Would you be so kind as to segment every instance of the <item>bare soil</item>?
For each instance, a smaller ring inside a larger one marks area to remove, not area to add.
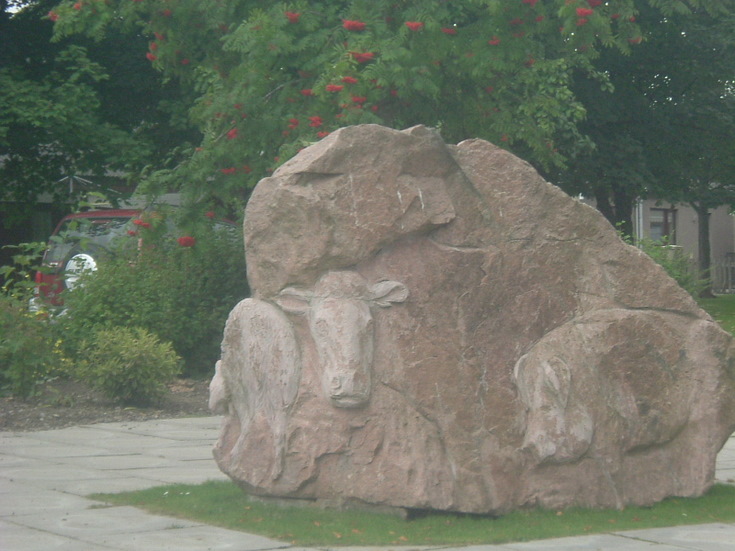
[[[0,397],[0,431],[34,431],[55,429],[78,425],[106,422],[133,421],[210,415],[207,405],[208,401],[208,380],[178,379],[169,386],[169,391],[159,403],[152,407],[133,407],[122,405],[81,383],[76,381],[57,379],[46,383],[39,390],[36,396],[24,400],[12,397]]]

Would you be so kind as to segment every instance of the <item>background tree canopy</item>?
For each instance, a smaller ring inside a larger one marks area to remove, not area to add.
[[[56,44],[84,45],[87,61],[82,63],[80,50],[66,64],[74,70],[61,80],[78,84],[84,93],[65,99],[67,134],[85,136],[81,143],[66,143],[64,159],[73,158],[94,142],[98,151],[109,150],[106,157],[90,158],[90,166],[134,166],[143,177],[141,189],[154,193],[176,189],[201,209],[238,210],[257,181],[302,148],[344,125],[374,122],[401,129],[418,123],[438,127],[448,143],[477,136],[513,150],[571,191],[595,196],[610,220],[622,219],[637,195],[658,185],[649,137],[663,135],[656,126],[668,116],[664,108],[676,71],[709,70],[713,77],[703,81],[721,91],[732,71],[723,75],[719,58],[709,51],[711,63],[681,63],[706,36],[705,50],[731,41],[734,6],[729,0],[446,0],[361,0],[265,2],[254,0],[68,0],[54,7],[39,0],[31,18],[43,11],[54,24]],[[134,68],[129,94],[107,63],[114,51]],[[122,93],[116,100],[119,105],[135,105],[124,118],[103,107],[102,82]],[[197,129],[197,135],[177,136],[169,131],[188,124]],[[29,141],[44,145],[55,138],[46,134]],[[732,49],[720,54],[732,65]],[[134,101],[137,91],[148,103]],[[162,139],[150,130],[169,133]],[[17,103],[18,95],[2,101]],[[104,128],[105,136],[90,137]]]
[[[632,206],[640,196],[692,205],[698,217],[698,265],[702,279],[709,280],[710,260],[709,213],[721,205],[735,206],[735,22],[732,13],[711,14],[704,10],[684,11],[664,15],[655,8],[642,6],[637,20],[649,30],[645,42],[624,56],[613,50],[604,50],[594,64],[609,75],[613,91],[601,98],[596,83],[579,74],[575,80],[575,95],[587,108],[587,118],[580,125],[580,131],[590,137],[595,147],[581,153],[562,170],[553,171],[549,178],[571,192],[583,193],[596,199],[598,208],[627,234],[632,235]]]
[[[637,197],[653,196],[660,199],[693,204],[705,199],[709,208],[735,203],[735,195],[726,189],[735,185],[733,158],[735,110],[733,91],[735,72],[735,22],[731,14],[712,15],[702,10],[666,15],[649,7],[641,10],[638,18],[649,30],[646,41],[627,55],[605,49],[593,64],[608,75],[613,88],[610,94],[600,95],[597,83],[578,74],[574,85],[575,95],[587,108],[587,117],[580,125],[580,131],[590,137],[595,147],[578,155],[564,170],[553,172],[550,177],[569,191],[596,197],[598,206],[613,223],[619,223],[630,234],[631,207]]]
[[[115,172],[120,183],[135,183],[144,167],[154,162],[161,167],[174,149],[197,135],[188,125],[186,111],[188,103],[182,99],[187,90],[172,83],[164,84],[162,77],[145,58],[147,39],[133,28],[109,33],[98,42],[81,35],[52,42],[53,23],[46,17],[58,1],[37,0],[30,2],[0,2],[0,136],[0,180],[2,184],[2,200],[13,200],[14,209],[4,211],[5,215],[19,220],[42,193],[48,193],[58,200],[68,201],[69,187],[63,178],[78,177],[97,182],[104,182],[104,176]]]
[[[136,28],[149,37],[147,58],[169,78],[198,93],[189,115],[203,135],[185,163],[148,181],[150,186],[178,184],[192,201],[228,202],[298,150],[340,126],[370,122],[401,128],[420,123],[439,127],[448,142],[476,136],[503,144],[542,167],[562,166],[568,159],[591,146],[590,140],[578,129],[587,111],[574,89],[576,74],[598,83],[600,97],[609,89],[609,72],[594,63],[605,50],[623,56],[638,47],[652,31],[637,20],[642,9],[651,6],[662,16],[703,12],[723,16],[733,9],[724,1],[632,0],[606,1],[470,0],[465,2],[372,0],[267,3],[250,0],[122,0],[102,2],[64,2],[50,14],[60,38],[81,32],[97,37]]]

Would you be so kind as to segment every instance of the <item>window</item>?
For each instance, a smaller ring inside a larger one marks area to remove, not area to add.
[[[655,241],[665,241],[669,244],[676,244],[676,209],[651,208],[650,215],[649,234],[651,239]]]

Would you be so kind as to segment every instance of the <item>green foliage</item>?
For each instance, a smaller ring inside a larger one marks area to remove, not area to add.
[[[61,368],[63,359],[55,344],[48,322],[29,313],[27,309],[27,303],[0,292],[0,390],[23,398],[33,395],[37,386]]]
[[[46,243],[36,242],[30,243],[21,243],[17,245],[8,245],[4,248],[18,251],[11,257],[14,264],[0,266],[0,280],[2,284],[0,291],[7,296],[26,303],[32,298],[35,286],[34,278],[36,271],[41,269],[42,258],[46,247]]]
[[[730,294],[726,295],[721,295],[714,298],[701,298],[697,300],[700,306],[708,312],[721,326],[725,330],[734,335],[735,335],[735,295]]]
[[[708,285],[707,281],[699,278],[696,266],[691,257],[680,248],[669,245],[667,241],[656,241],[648,239],[644,239],[639,242],[638,246],[655,261],[663,267],[670,277],[671,277],[683,288],[696,298]]]
[[[296,546],[324,547],[353,546],[408,546],[413,547],[444,545],[460,546],[483,545],[605,533],[613,526],[615,531],[718,522],[731,523],[735,520],[735,487],[722,484],[714,486],[705,496],[698,498],[670,498],[650,507],[628,507],[616,510],[574,508],[562,511],[536,509],[516,511],[500,517],[430,512],[406,520],[394,515],[352,510],[337,511],[314,507],[288,507],[253,501],[232,482],[211,481],[200,485],[174,485],[118,494],[97,494],[91,497],[110,503],[131,505],[153,512],[262,535],[289,542]]]
[[[64,361],[56,344],[48,322],[42,313],[32,313],[28,311],[29,302],[32,297],[35,285],[33,276],[40,264],[45,245],[41,243],[24,243],[10,248],[16,249],[17,253],[12,256],[13,264],[0,267],[0,275],[4,281],[0,290],[0,389],[20,397],[27,397],[33,394],[37,385],[57,371]]]
[[[66,0],[53,11],[57,38],[84,32],[99,38],[139,24],[149,39],[148,60],[167,77],[176,80],[196,97],[188,116],[203,134],[199,146],[190,150],[187,162],[150,176],[143,185],[151,192],[176,187],[191,201],[243,199],[243,192],[299,150],[342,126],[375,122],[399,129],[421,123],[440,128],[446,140],[453,142],[472,137],[484,138],[512,149],[540,166],[558,166],[582,148],[589,148],[589,140],[577,129],[587,113],[572,87],[575,75],[592,75],[600,93],[609,89],[608,68],[591,64],[605,50],[626,54],[643,42],[649,28],[663,23],[649,19],[644,27],[635,19],[641,9],[654,6],[656,13],[688,12],[693,8],[728,12],[719,1],[623,0],[614,2],[520,1],[476,0],[461,2],[366,0],[263,2],[252,0],[229,0],[203,3],[199,0],[181,0],[173,4],[119,0],[89,4]]]
[[[580,131],[589,137],[594,147],[579,150],[566,168],[548,176],[568,192],[595,198],[597,206],[613,224],[625,222],[627,232],[633,232],[631,213],[636,197],[650,197],[710,208],[735,203],[735,139],[735,99],[732,76],[735,72],[735,3],[720,3],[722,14],[712,2],[712,11],[690,8],[687,2],[637,2],[636,20],[645,30],[645,40],[625,56],[612,49],[603,49],[593,63],[595,68],[606,73],[613,90],[601,95],[599,82],[577,72],[572,87],[577,100],[585,106],[586,118],[579,126]]]
[[[182,102],[180,88],[162,83],[162,79],[145,58],[148,41],[134,25],[111,33],[98,42],[83,36],[52,42],[53,23],[47,15],[58,4],[58,0],[34,0],[24,3],[23,9],[12,15],[0,11],[0,123],[0,179],[2,183],[2,201],[8,201],[5,224],[9,226],[27,218],[30,208],[44,192],[50,194],[56,202],[70,203],[79,198],[80,192],[96,187],[114,198],[120,194],[109,190],[111,175],[115,170],[115,185],[130,184],[149,162],[163,169],[168,156],[175,163],[172,146],[184,143],[191,137],[187,119],[181,116]],[[81,191],[60,180],[83,175],[87,185]],[[92,8],[92,2],[82,2],[86,6]]]
[[[122,246],[112,258],[100,263],[96,272],[82,277],[79,287],[65,294],[66,315],[58,318],[58,322],[64,329],[65,343],[71,354],[101,326],[131,326],[143,328],[171,344],[185,362],[184,373],[189,376],[202,376],[210,373],[218,356],[224,323],[231,308],[248,294],[241,231],[236,227],[224,227],[201,215],[198,220],[190,221],[190,236],[196,241],[192,246],[181,246],[177,240],[183,235],[170,235],[164,232],[167,225],[164,212],[156,212],[145,217],[151,227],[140,226],[140,235],[126,237],[135,240],[141,236],[143,244],[141,249]]]
[[[154,335],[144,329],[111,326],[106,328],[98,328],[92,333],[91,340],[82,344],[77,374],[81,379],[102,391],[109,397],[128,404],[143,405],[153,404],[162,397],[167,389],[166,385],[180,372],[180,360],[169,343],[162,342]]]
[[[7,156],[0,169],[5,185],[4,191],[18,201],[34,201],[37,194],[46,191],[58,198],[65,197],[60,193],[68,191],[68,186],[52,185],[61,178],[83,170],[100,173],[100,162],[106,162],[109,166],[122,167],[147,152],[140,150],[145,146],[125,131],[106,122],[101,113],[100,100],[95,90],[106,77],[101,67],[88,58],[83,48],[76,46],[69,46],[58,54],[55,65],[56,70],[34,80],[10,68],[0,68],[0,103],[4,106],[0,121],[0,152]]]

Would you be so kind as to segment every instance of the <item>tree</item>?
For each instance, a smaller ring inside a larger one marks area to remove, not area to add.
[[[41,193],[49,193],[58,201],[69,201],[68,184],[59,184],[61,178],[81,176],[88,180],[103,181],[106,174],[116,170],[132,180],[148,162],[168,155],[171,143],[181,143],[190,130],[170,123],[171,117],[182,106],[176,87],[162,88],[160,76],[143,57],[148,45],[145,38],[134,33],[110,33],[105,40],[96,43],[83,37],[51,42],[52,24],[46,16],[56,3],[48,0],[36,0],[31,2],[2,2],[0,17],[0,105],[0,175],[4,200],[14,201],[17,209],[5,213],[19,221]],[[21,10],[12,14],[9,8]]]
[[[649,136],[652,164],[657,175],[655,192],[664,199],[688,203],[697,211],[699,248],[698,265],[701,278],[710,281],[711,264],[709,223],[711,210],[722,205],[729,205],[735,209],[735,19],[713,19],[704,14],[697,14],[686,19],[681,31],[660,37],[665,48],[682,53],[668,59],[668,72],[673,75],[664,91],[658,91],[652,106],[660,123],[656,135]],[[689,39],[687,48],[683,47],[685,38]],[[703,294],[712,294],[709,286]]]
[[[591,138],[596,147],[580,156],[557,177],[568,189],[594,196],[600,208],[612,223],[618,223],[627,234],[632,235],[631,212],[636,197],[651,196],[664,200],[689,203],[699,215],[699,269],[703,278],[708,280],[710,267],[709,216],[711,209],[727,204],[735,206],[735,138],[735,99],[733,93],[735,82],[735,20],[732,15],[714,17],[702,10],[667,15],[648,9],[641,12],[638,19],[651,22],[647,41],[628,56],[622,56],[613,51],[606,51],[595,63],[598,68],[607,67],[613,89],[607,102],[594,102],[596,83],[580,77],[575,84],[576,95],[588,109],[588,118],[580,127]]]
[[[185,163],[171,170],[160,171],[147,181],[147,190],[176,183],[192,202],[242,200],[255,182],[300,149],[343,125],[374,122],[400,128],[419,123],[437,126],[449,142],[479,136],[510,148],[540,166],[559,166],[589,141],[577,130],[586,110],[572,90],[574,74],[592,75],[603,86],[608,76],[591,63],[605,49],[627,52],[645,40],[637,18],[641,6],[653,5],[664,14],[704,7],[717,14],[733,9],[725,1],[621,0],[613,3],[600,0],[511,0],[423,1],[367,0],[264,2],[252,0],[108,0],[79,2],[66,1],[52,12],[58,37],[82,31],[98,37],[120,26],[138,26],[151,39],[146,57],[166,75],[197,91],[198,97],[189,114],[204,136]]]
[[[644,136],[653,123],[649,110],[650,105],[646,93],[647,81],[639,78],[639,71],[650,71],[650,66],[640,63],[640,50],[647,48],[647,44],[639,46],[631,55],[623,55],[615,51],[604,51],[595,66],[605,67],[610,83],[610,87],[602,92],[598,82],[578,74],[574,84],[575,96],[585,105],[587,116],[579,128],[590,141],[587,147],[578,148],[569,164],[546,173],[548,177],[572,195],[583,195],[594,199],[597,208],[615,226],[626,235],[633,235],[632,209],[637,198],[647,194],[646,190],[656,179],[649,166]]]

